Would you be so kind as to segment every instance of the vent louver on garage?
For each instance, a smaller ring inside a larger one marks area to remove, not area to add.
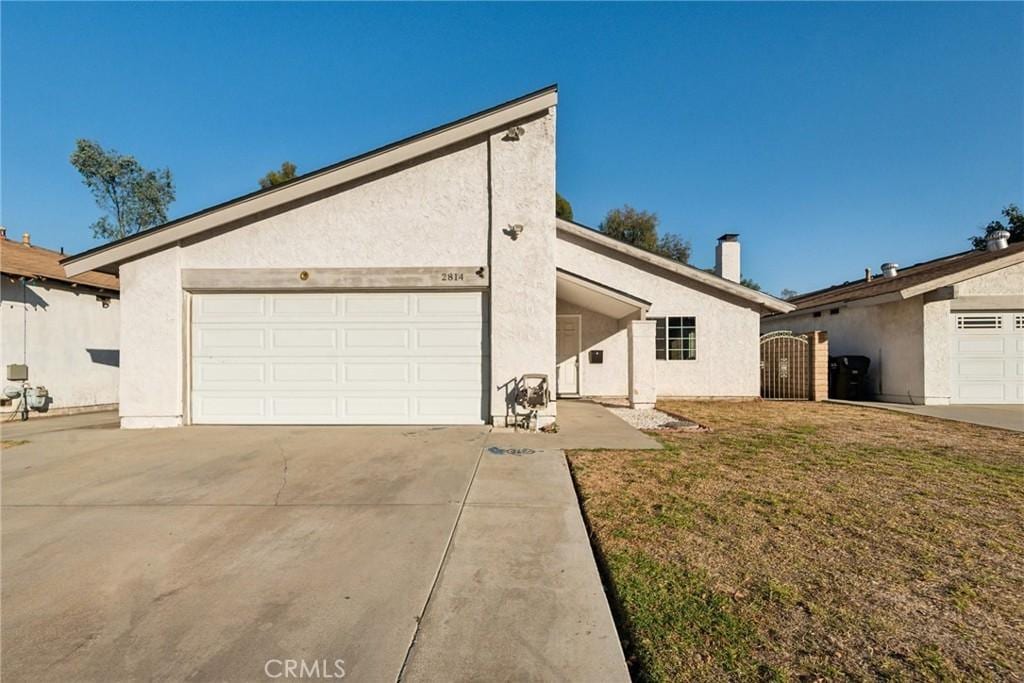
[[[956,322],[957,329],[1002,329],[1002,317],[998,315],[957,315]]]

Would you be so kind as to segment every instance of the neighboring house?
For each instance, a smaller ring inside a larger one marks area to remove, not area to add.
[[[627,397],[636,405],[651,405],[657,396],[757,396],[760,314],[791,309],[789,304],[739,285],[739,244],[732,235],[722,238],[721,277],[637,249],[555,216],[555,87],[551,87],[427,132],[67,259],[64,266],[71,275],[95,269],[121,275],[123,298],[121,412],[124,427],[169,426],[194,423],[289,424],[439,424],[503,422],[510,383],[525,373],[545,373],[558,396],[601,395]],[[557,402],[544,411],[543,423],[555,418]]]
[[[45,386],[51,397],[46,413],[57,414],[116,407],[118,394],[119,336],[118,277],[89,271],[68,277],[60,263],[63,254],[33,245],[27,232],[20,243],[7,239],[5,230],[0,227],[0,270],[2,274],[0,325],[2,332],[2,358],[4,386],[21,384],[7,380],[6,367],[11,364],[28,365],[28,382],[33,386]],[[4,398],[1,411],[7,413],[16,409],[19,401]]]
[[[871,393],[879,400],[918,404],[1024,404],[1024,242],[1007,246],[1005,240],[994,239],[986,251],[967,251],[900,269],[896,264],[884,263],[882,275],[867,274],[863,280],[846,283],[790,299],[797,310],[769,316],[762,320],[762,331],[791,330],[795,332],[827,330],[831,355],[862,355],[871,359],[868,376]]]

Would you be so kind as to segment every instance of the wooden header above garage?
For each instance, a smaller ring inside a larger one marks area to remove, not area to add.
[[[185,269],[181,271],[182,287],[189,291],[285,291],[344,290],[483,289],[489,287],[489,270],[483,266],[454,266],[448,267],[350,268],[305,268],[239,269]]]

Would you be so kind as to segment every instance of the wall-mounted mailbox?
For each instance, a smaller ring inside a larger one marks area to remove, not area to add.
[[[589,350],[589,364],[603,364],[603,350]]]

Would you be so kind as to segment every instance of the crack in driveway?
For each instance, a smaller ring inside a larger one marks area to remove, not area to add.
[[[283,446],[279,442],[275,441],[276,446],[277,445],[280,452],[283,466],[282,477],[282,482],[274,498],[274,506],[278,506],[280,496],[287,484],[288,468],[288,462],[284,452]]]

